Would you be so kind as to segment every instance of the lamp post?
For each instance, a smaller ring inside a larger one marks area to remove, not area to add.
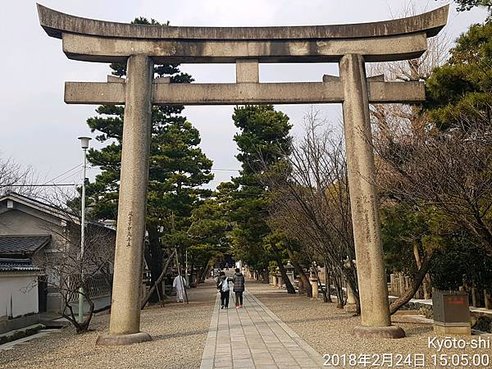
[[[83,178],[81,196],[81,222],[80,229],[81,227],[80,240],[80,250],[81,272],[81,282],[83,279],[83,259],[84,255],[85,235],[85,190],[86,172],[87,150],[89,146],[90,137],[78,137],[81,143],[81,147],[83,151]],[[83,323],[83,301],[84,303],[83,295],[84,291],[82,285],[79,289],[78,314],[79,323]]]

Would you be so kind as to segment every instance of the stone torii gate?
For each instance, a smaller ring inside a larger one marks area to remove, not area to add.
[[[145,216],[152,105],[171,104],[189,105],[342,103],[348,167],[348,174],[361,306],[361,325],[353,331],[358,336],[403,337],[403,329],[391,325],[381,243],[377,196],[374,184],[374,158],[371,143],[369,103],[411,103],[425,100],[422,82],[386,82],[381,78],[366,78],[364,63],[402,60],[419,57],[427,49],[427,38],[435,36],[446,24],[448,12],[447,6],[420,15],[395,20],[360,24],[317,26],[262,27],[184,27],[133,25],[81,18],[54,11],[38,4],[39,22],[49,36],[62,39],[63,49],[68,58],[82,61],[110,63],[115,62],[127,63],[127,78],[108,77],[107,83],[67,82],[65,86],[65,102],[71,104],[125,104],[121,167],[121,180],[119,200],[112,305],[109,334],[98,337],[98,344],[126,344],[151,340],[150,335],[140,331],[140,292]],[[236,63],[236,84],[172,84],[168,78],[153,79],[153,63]],[[341,77],[326,76],[318,83],[259,83],[259,63],[277,63],[338,62]]]

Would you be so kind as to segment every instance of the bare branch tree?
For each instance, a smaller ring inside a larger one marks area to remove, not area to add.
[[[36,175],[31,167],[24,168],[13,160],[12,158],[4,159],[0,158],[0,196],[4,195],[5,193],[13,191],[26,196],[34,196],[40,191],[32,184],[36,183]]]
[[[416,149],[414,145],[419,141],[425,146],[429,133],[430,125],[420,106],[399,104],[371,105],[371,116],[373,128],[373,141],[376,154],[377,178],[377,185],[380,191],[382,206],[392,206],[392,201],[400,203],[409,201],[408,192],[405,196],[400,190],[403,178],[409,179],[402,166],[404,162],[413,161]],[[419,58],[406,61],[370,65],[370,74],[383,74],[386,80],[407,82],[408,81],[424,81],[428,79],[434,69],[444,63],[449,55],[450,43],[446,35],[440,35],[429,41],[429,46],[426,52]],[[414,245],[414,265],[406,271],[412,279],[412,285],[402,296],[391,304],[389,312],[394,313],[414,296],[421,284],[425,280],[424,290],[430,291],[430,278],[427,272],[431,266],[431,261],[434,256],[433,250],[417,246],[422,236],[417,234],[414,241],[408,243]],[[414,161],[416,165],[425,164],[428,158],[420,157],[421,163]],[[415,12],[411,5],[405,15],[410,15]],[[417,205],[416,198],[412,195],[411,204]],[[427,183],[426,178],[420,178]],[[418,168],[413,168],[418,172]],[[421,202],[417,206],[422,206]]]
[[[293,146],[292,153],[283,167],[277,168],[277,172],[268,176],[271,187],[276,198],[272,203],[270,210],[273,222],[291,237],[298,240],[306,249],[307,253],[318,256],[318,261],[328,260],[329,265],[327,269],[332,271],[333,281],[339,285],[337,289],[339,308],[346,302],[342,291],[342,279],[346,280],[355,292],[358,312],[360,312],[354,248],[345,157],[342,139],[324,128],[324,122],[320,118],[318,112],[311,110],[305,117],[306,132],[304,137]]]
[[[492,223],[490,219],[492,204],[492,135],[489,126],[475,126],[471,131],[467,123],[467,129],[458,129],[452,132],[439,134],[431,132],[420,135],[412,135],[402,136],[390,146],[379,147],[378,152],[383,164],[386,168],[383,184],[388,195],[416,203],[425,203],[437,207],[458,224],[468,230],[492,255]]]
[[[112,264],[114,257],[115,231],[98,223],[88,222],[86,226],[84,248],[83,254],[81,254],[80,219],[78,215],[64,207],[51,205],[63,220],[61,225],[47,224],[46,231],[52,235],[52,242],[54,249],[45,257],[44,266],[46,271],[48,287],[58,293],[63,303],[62,314],[76,329],[77,333],[82,333],[88,330],[90,322],[95,312],[94,298],[111,291],[112,281]],[[74,312],[74,306],[78,300],[80,292],[89,306],[89,311],[84,314],[84,321],[78,322],[78,310]],[[55,203],[64,203],[63,199],[59,197]],[[64,196],[60,192],[57,196]]]

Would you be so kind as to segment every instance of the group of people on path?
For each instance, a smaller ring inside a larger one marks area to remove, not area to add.
[[[225,272],[221,271],[216,281],[217,283],[217,288],[220,293],[221,301],[221,309],[227,309],[229,304],[230,290],[230,283],[233,282],[233,291],[235,294],[235,303],[236,309],[243,308],[243,293],[245,289],[245,281],[244,276],[241,272],[239,268],[236,268],[234,276],[230,277],[226,276]]]
[[[232,289],[235,295],[235,304],[236,308],[243,308],[243,295],[245,288],[245,279],[239,268],[235,268],[235,274],[231,277],[226,276],[225,272],[221,271],[216,279],[217,287],[221,297],[221,309],[227,309],[229,304],[230,294],[230,283],[232,283],[233,287]],[[178,274],[173,281],[173,287],[176,292],[176,302],[188,302],[186,291],[188,284],[186,280],[182,275]]]

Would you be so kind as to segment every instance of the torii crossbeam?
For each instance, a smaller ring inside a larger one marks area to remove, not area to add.
[[[419,15],[395,20],[360,24],[316,26],[266,27],[180,27],[125,24],[81,18],[54,11],[38,4],[39,22],[49,36],[62,39],[63,50],[69,59],[96,62],[127,62],[127,79],[109,77],[106,83],[67,82],[65,88],[65,102],[75,104],[125,104],[120,188],[111,318],[109,334],[98,337],[98,344],[127,344],[152,339],[149,335],[140,331],[140,289],[145,219],[146,188],[148,169],[152,105],[169,104],[191,105],[337,103],[343,103],[344,125],[352,216],[356,252],[362,325],[353,331],[357,336],[404,337],[403,329],[391,325],[383,260],[376,191],[374,185],[374,158],[371,145],[372,138],[368,103],[411,103],[425,100],[422,82],[385,82],[380,78],[366,78],[364,62],[405,60],[421,56],[427,50],[427,38],[437,35],[447,22],[448,6]],[[236,63],[236,84],[174,84],[165,78],[153,79],[153,63]],[[316,83],[259,83],[259,63],[338,62],[340,67],[340,77],[325,76]]]

